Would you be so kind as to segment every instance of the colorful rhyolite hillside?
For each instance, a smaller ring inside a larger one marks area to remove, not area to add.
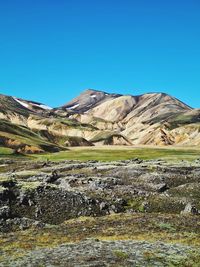
[[[52,108],[40,103],[25,100],[10,96],[0,95],[0,146],[11,148],[20,153],[40,153],[45,151],[52,152],[64,150],[71,146],[118,145],[158,145],[166,146],[179,145],[196,146],[200,145],[200,110],[192,108],[175,98],[163,93],[150,93],[138,96],[114,94],[88,89],[76,98],[60,107],[56,108]]]

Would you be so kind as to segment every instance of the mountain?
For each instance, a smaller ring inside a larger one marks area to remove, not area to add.
[[[196,110],[179,100],[165,93],[149,93],[137,96],[129,95],[109,94],[109,93],[88,89],[79,96],[65,105],[60,107],[59,110],[64,110],[70,114],[69,118],[74,118],[82,123],[87,123],[94,126],[103,131],[114,131],[121,134],[126,138],[134,145],[142,144],[155,145],[174,145],[178,144],[183,145],[193,145],[199,144],[199,132],[200,112],[197,108]]]
[[[90,89],[84,92],[79,96],[68,103],[64,105],[57,109],[65,111],[72,115],[71,117],[77,118],[77,116],[72,116],[79,114],[78,119],[84,121],[91,118],[101,120],[108,123],[120,123],[126,125],[127,124],[131,126],[136,122],[145,123],[149,123],[149,124],[158,122],[165,121],[172,116],[177,114],[192,110],[192,108],[175,98],[163,93],[150,93],[142,95],[136,96],[128,95],[110,94],[103,92]]]
[[[57,151],[66,149],[70,146],[115,145],[200,145],[200,110],[192,108],[172,96],[162,93],[149,93],[138,96],[106,93],[106,92],[88,89],[74,99],[60,107],[56,108],[51,108],[44,104],[10,96],[0,95],[0,146],[6,146],[11,148],[18,152],[31,153],[39,153],[47,151]]]

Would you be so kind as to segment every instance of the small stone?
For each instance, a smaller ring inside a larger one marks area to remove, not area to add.
[[[181,210],[181,214],[185,215],[190,214],[196,215],[200,213],[199,212],[196,208],[195,206],[190,203],[188,203],[185,207],[185,208],[182,212]]]
[[[10,216],[10,210],[9,206],[4,206],[0,208],[0,218],[6,220],[4,219],[8,219]]]
[[[100,205],[100,209],[101,211],[104,210],[108,209],[108,205],[104,202],[101,202]]]

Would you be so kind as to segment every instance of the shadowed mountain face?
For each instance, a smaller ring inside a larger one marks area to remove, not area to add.
[[[88,89],[74,99],[62,106],[58,108],[53,109],[44,104],[4,95],[0,95],[0,115],[1,125],[5,126],[0,131],[1,145],[17,149],[17,144],[19,144],[19,151],[27,150],[37,152],[61,150],[73,145],[129,145],[133,144],[164,145],[200,145],[200,110],[192,108],[175,98],[163,93],[150,93],[138,96],[114,94]],[[21,138],[21,136],[27,135],[27,131],[30,131],[34,137],[34,142],[28,142],[28,138]],[[14,135],[10,136],[10,128],[17,130]]]

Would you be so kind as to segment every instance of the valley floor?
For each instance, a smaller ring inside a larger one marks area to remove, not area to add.
[[[189,161],[197,159],[200,157],[200,147],[170,147],[136,146],[131,146],[133,147],[127,146],[103,146],[99,147],[78,147],[70,148],[69,151],[34,156],[38,159],[45,160],[47,159],[59,161],[57,160],[79,160],[83,161],[88,160],[110,161],[117,160],[125,160],[134,158],[147,159],[163,159],[172,162],[181,160],[185,160]]]
[[[108,146],[76,147],[72,147],[65,151],[54,153],[31,154],[27,155],[19,154],[16,155],[12,149],[3,147],[0,147],[0,158],[21,158],[41,160],[53,160],[57,161],[64,160],[78,160],[82,161],[91,160],[107,161],[118,160],[123,160],[135,158],[146,159],[164,159],[171,162],[183,160],[191,161],[200,158],[200,147],[196,146],[192,147],[174,146],[146,146]]]

